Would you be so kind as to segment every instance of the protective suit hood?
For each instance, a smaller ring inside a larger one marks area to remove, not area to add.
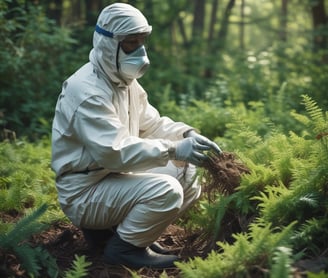
[[[123,78],[117,69],[117,58],[119,47],[119,43],[128,35],[142,33],[146,33],[150,34],[152,29],[147,20],[139,10],[128,4],[122,3],[115,3],[104,8],[100,14],[97,21],[96,29],[93,36],[93,48],[90,52],[89,58],[91,62],[97,70],[99,72],[120,86],[125,86],[130,84],[134,80],[132,79]]]

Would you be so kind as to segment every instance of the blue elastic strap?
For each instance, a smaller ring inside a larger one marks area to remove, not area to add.
[[[103,35],[107,37],[113,38],[113,33],[106,30],[102,28],[98,25],[96,25],[95,31],[98,33]]]

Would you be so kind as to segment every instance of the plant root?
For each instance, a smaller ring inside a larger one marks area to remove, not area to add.
[[[216,192],[225,195],[230,195],[235,192],[236,188],[240,185],[241,176],[244,174],[250,174],[250,169],[237,159],[235,154],[228,152],[224,152],[220,154],[209,153],[209,159],[204,165],[205,172],[204,173],[204,177],[206,181],[206,185],[204,189],[208,196],[209,201],[211,201]]]

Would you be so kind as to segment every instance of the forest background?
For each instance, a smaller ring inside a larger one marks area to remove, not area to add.
[[[148,53],[151,61],[151,67],[147,73],[140,81],[148,93],[151,103],[163,113],[197,126],[209,137],[224,136],[228,117],[226,113],[228,108],[254,110],[264,109],[264,114],[285,131],[299,129],[286,113],[291,110],[302,111],[301,94],[308,94],[324,108],[328,106],[327,91],[327,4],[325,0],[290,0],[272,1],[268,0],[192,1],[149,1],[124,1],[133,4],[144,13],[153,27],[153,31],[147,42]],[[78,68],[88,61],[88,55],[92,45],[92,38],[97,16],[103,7],[116,1],[76,1],[54,0],[49,1],[35,0],[5,0],[0,2],[0,57],[1,61],[0,70],[0,123],[2,127],[16,132],[19,137],[26,136],[33,140],[49,134],[56,101],[61,89],[62,82]],[[276,102],[278,95],[282,98],[278,108]],[[216,120],[207,121],[205,115]],[[283,88],[284,92],[280,96],[278,92]],[[258,124],[259,132],[265,133]]]
[[[215,239],[222,239],[221,252],[211,265],[197,261],[190,265],[179,265],[186,277],[228,277],[237,273],[252,273],[255,269],[263,274],[269,269],[277,271],[276,277],[289,277],[292,264],[305,254],[306,258],[325,258],[324,271],[328,271],[327,251],[328,241],[328,126],[327,122],[328,54],[327,0],[176,0],[164,1],[154,0],[140,1],[124,1],[133,5],[144,13],[153,29],[146,46],[152,66],[139,81],[148,93],[150,102],[163,114],[196,127],[203,134],[216,141],[223,150],[236,153],[251,170],[252,174],[242,179],[240,187],[230,196],[217,194],[214,204],[203,200],[195,213],[182,224],[192,229],[202,227]],[[43,0],[1,0],[0,5],[0,125],[1,134],[0,151],[0,211],[20,216],[47,203],[49,207],[46,218],[48,222],[64,218],[57,204],[53,173],[50,168],[50,135],[55,106],[63,81],[88,60],[96,19],[102,8],[116,1]],[[245,239],[242,234],[234,236],[236,244],[230,247],[224,243],[222,231],[227,228],[227,215],[237,221],[244,219],[249,224],[230,232],[246,232]],[[0,248],[9,248],[7,237],[14,228],[1,214],[0,229]],[[38,269],[31,267],[30,272],[37,277]],[[273,233],[277,227],[282,234]],[[295,236],[288,236],[291,229]],[[44,266],[49,266],[50,262],[43,262]],[[25,230],[25,235],[34,232]],[[287,275],[280,274],[283,269]]]

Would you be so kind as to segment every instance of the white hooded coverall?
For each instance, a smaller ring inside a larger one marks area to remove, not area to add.
[[[119,41],[127,35],[146,32],[150,34],[151,28],[146,19],[138,10],[127,4],[115,4],[105,8],[100,14],[97,24],[102,28],[114,34],[112,39],[94,31],[93,46],[89,56],[90,61],[65,81],[56,106],[52,132],[52,167],[56,174],[56,180],[59,202],[65,214],[76,226],[91,229],[107,229],[117,225],[117,231],[122,240],[139,247],[145,247],[155,241],[172,221],[200,196],[200,187],[195,176],[195,166],[180,162],[180,167],[170,161],[168,150],[172,142],[183,139],[183,133],[194,128],[180,122],[175,122],[167,117],[161,117],[156,109],[148,102],[146,93],[136,79],[128,80],[122,78],[116,68],[116,57]]]

